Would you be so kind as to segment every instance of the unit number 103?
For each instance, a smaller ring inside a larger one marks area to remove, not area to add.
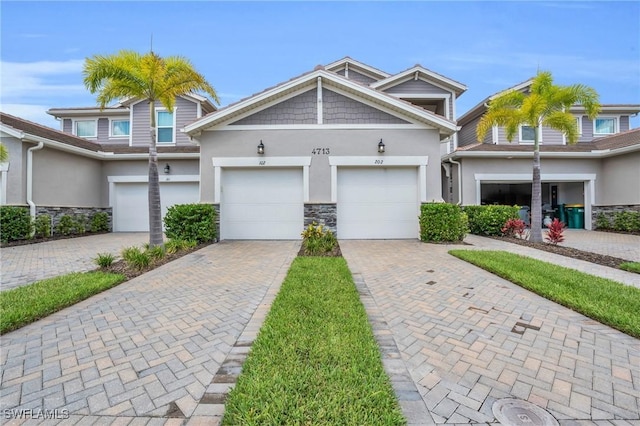
[[[324,148],[316,148],[312,149],[311,153],[314,155],[329,155],[330,153],[330,148],[326,147]]]

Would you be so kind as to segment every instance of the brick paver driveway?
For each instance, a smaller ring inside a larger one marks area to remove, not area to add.
[[[550,411],[563,425],[612,424],[640,424],[640,341],[558,305],[447,254],[448,249],[465,247],[425,244],[415,241],[341,241],[341,249],[353,273],[364,281],[398,348],[409,374],[415,383],[424,404],[423,409],[405,410],[411,424],[495,422],[491,407],[495,401],[504,398],[516,398],[528,401]]]
[[[280,285],[300,245],[299,241],[225,242],[209,246],[37,322],[2,337],[0,400],[0,409],[68,410],[72,423],[79,421],[88,424],[131,423],[183,423],[192,415],[211,380],[265,296]]]
[[[562,245],[576,248],[582,250],[616,257],[631,261],[640,262],[640,236],[636,235],[607,232],[591,231],[579,229],[566,229],[564,233],[565,239]]]
[[[148,233],[109,233],[76,238],[56,240],[33,244],[1,248],[0,253],[0,290],[5,290],[46,278],[54,277],[72,272],[82,272],[97,268],[93,260],[97,254],[107,252],[118,256],[123,247],[140,246],[148,241]]]

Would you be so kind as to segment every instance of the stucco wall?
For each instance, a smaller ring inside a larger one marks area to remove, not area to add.
[[[34,165],[33,171],[34,175],[33,200],[37,205],[91,207],[107,207],[101,204],[100,182],[101,176],[101,161],[59,151],[46,147],[33,153]]]
[[[12,137],[2,137],[2,142],[7,149],[9,156],[9,168],[6,176],[7,180],[6,189],[7,187],[6,202],[7,205],[21,205],[26,204],[26,185],[25,181],[26,177],[26,149],[30,146],[36,146],[32,145],[23,146],[22,142]]]
[[[602,166],[603,172],[600,186],[601,190],[600,192],[601,196],[595,202],[600,205],[640,204],[640,150],[632,153],[602,159]]]
[[[331,203],[331,178],[329,162],[329,156],[403,156],[429,156],[429,163],[427,169],[427,200],[441,200],[441,180],[439,146],[439,136],[437,130],[403,130],[399,129],[387,130],[355,130],[319,129],[317,130],[281,130],[205,131],[199,138],[201,146],[201,202],[214,202],[214,169],[212,163],[212,157],[258,157],[256,150],[258,143],[262,140],[265,146],[264,157],[299,156],[312,158],[309,173],[310,186],[309,193],[311,203]],[[386,147],[386,153],[381,155],[377,153],[377,145],[382,137]],[[311,154],[314,148],[325,149],[325,154],[317,155]]]

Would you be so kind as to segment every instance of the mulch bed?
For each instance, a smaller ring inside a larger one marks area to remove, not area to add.
[[[342,255],[340,247],[338,243],[336,241],[336,246],[332,251],[324,253],[325,254],[318,254],[312,256],[328,257],[342,257]],[[312,255],[307,254],[304,249],[304,244],[301,244],[301,247],[298,253],[298,256],[304,257],[305,256],[310,256]]]
[[[581,250],[560,245],[554,245],[547,243],[535,243],[530,241],[517,238],[499,237],[490,237],[492,238],[507,242],[530,247],[540,250],[557,254],[576,259],[614,268],[619,268],[619,265],[630,261],[619,258]]]
[[[120,274],[124,275],[127,281],[172,261],[203,248],[214,243],[210,242],[202,243],[192,248],[171,254],[167,254],[161,259],[154,262],[145,268],[139,269],[128,267],[126,263],[122,258],[118,260],[108,267],[98,269],[99,271]]]

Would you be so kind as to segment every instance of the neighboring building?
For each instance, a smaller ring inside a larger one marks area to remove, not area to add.
[[[582,106],[575,106],[570,110],[575,116],[580,136],[576,144],[570,146],[562,133],[549,128],[543,128],[540,142],[543,208],[546,212],[558,211],[558,206],[564,204],[585,206],[585,228],[591,230],[593,219],[598,211],[610,209],[640,209],[640,129],[630,130],[630,118],[640,112],[640,105],[603,105],[599,116],[593,120],[588,119]],[[479,144],[476,139],[476,127],[488,104],[499,93],[484,100],[457,120],[460,127],[455,148],[442,157],[446,183],[443,189],[446,201],[467,205],[478,204],[516,204],[529,207],[531,196],[532,163],[533,153],[533,129],[522,125],[517,136],[512,142],[507,141],[503,127],[494,127]],[[532,81],[527,81],[507,90],[527,90]]]

